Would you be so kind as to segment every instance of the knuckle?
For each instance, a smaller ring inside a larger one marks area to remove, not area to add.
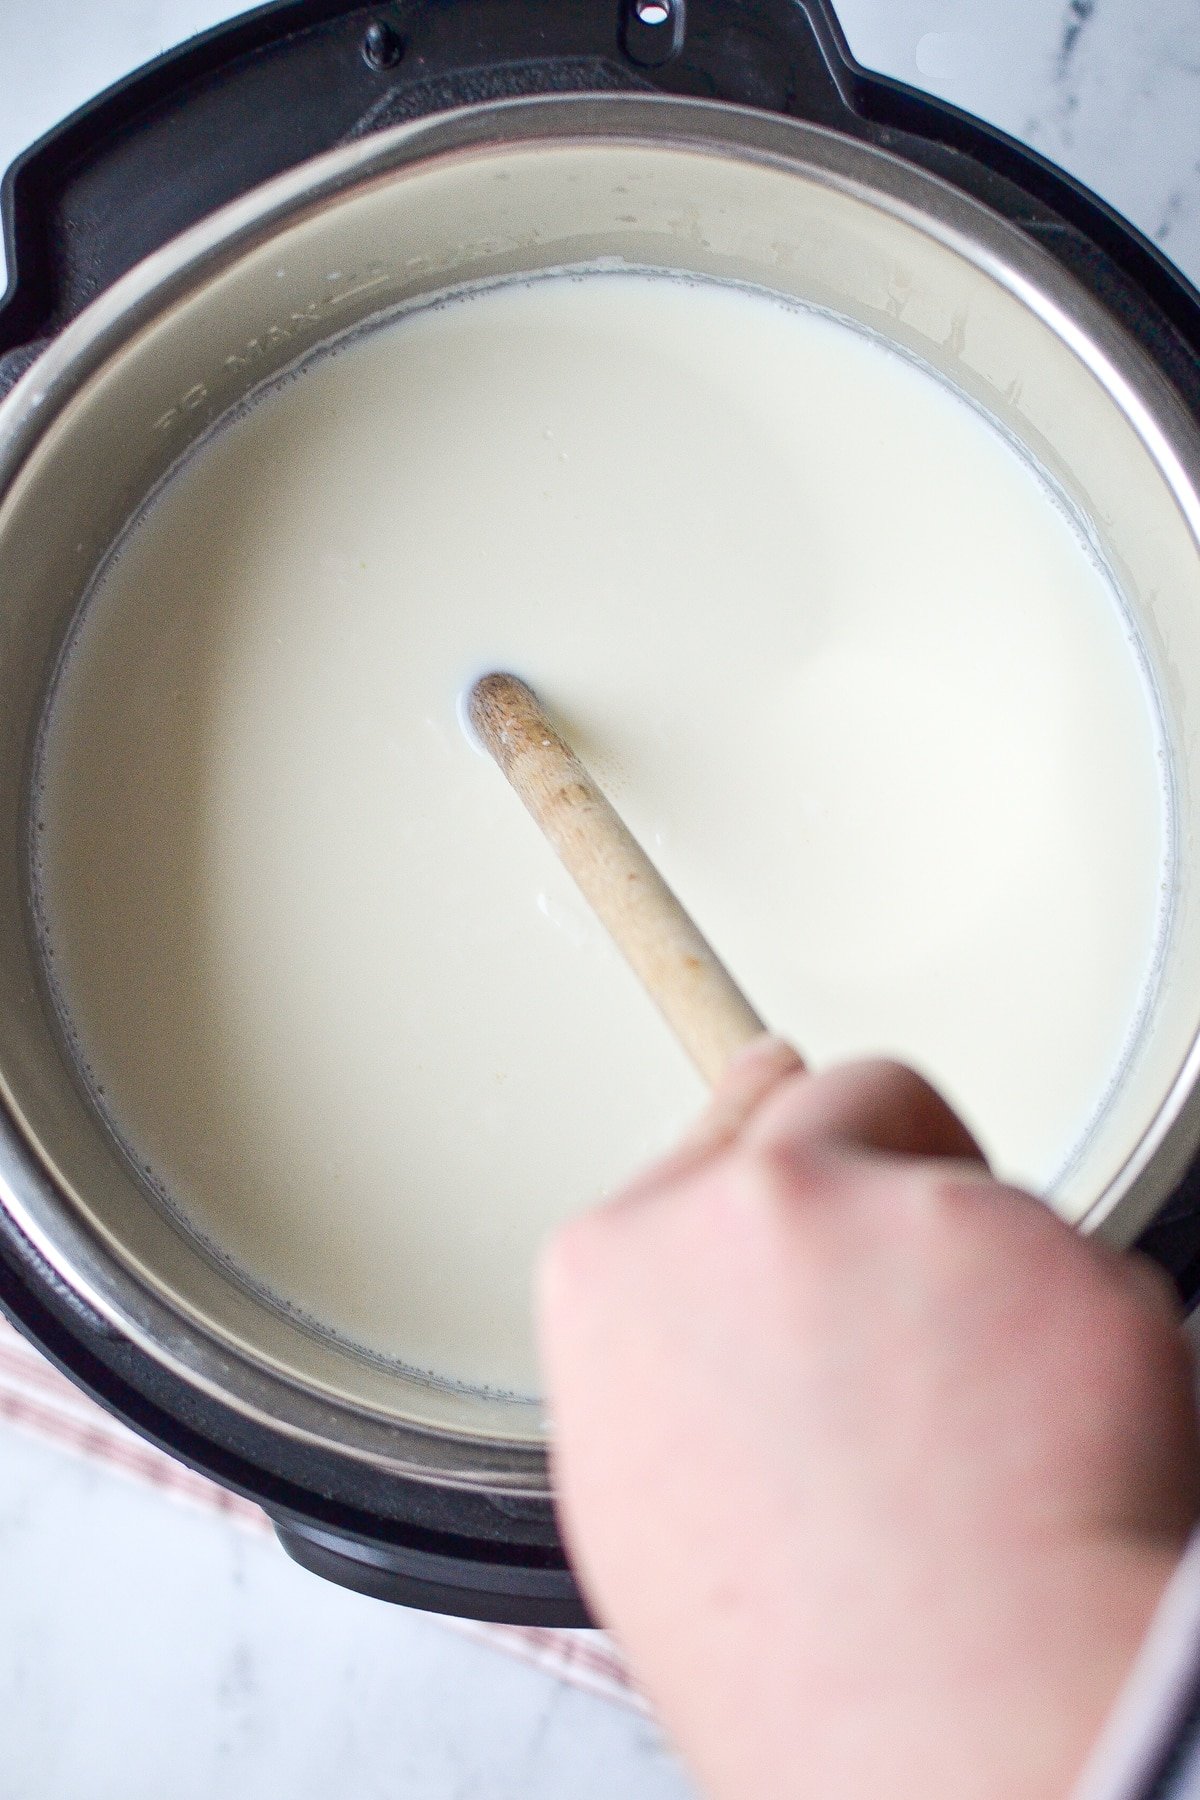
[[[957,1170],[935,1159],[894,1163],[878,1181],[874,1192],[880,1229],[942,1269],[947,1279],[977,1281],[986,1270],[989,1282],[1007,1279],[1007,1271],[1021,1256],[1031,1212],[1043,1213],[1045,1209],[1024,1192],[998,1184],[977,1171]]]
[[[906,1097],[918,1095],[935,1095],[935,1091],[927,1080],[910,1065],[895,1058],[876,1057],[864,1059],[850,1066],[860,1077],[884,1091]]]
[[[977,1161],[981,1154],[970,1132],[930,1082],[914,1068],[892,1059],[868,1059],[832,1067],[812,1080],[793,1119],[793,1127],[803,1133],[897,1156],[955,1157]]]
[[[904,1064],[889,1062],[875,1065],[876,1106],[902,1124],[900,1135],[911,1140],[909,1147],[917,1154],[926,1149],[953,1154],[978,1155],[977,1147],[973,1138],[941,1093],[918,1071]]]
[[[817,1155],[802,1141],[784,1137],[772,1137],[749,1145],[738,1154],[735,1167],[738,1192],[743,1201],[763,1208],[792,1207],[826,1203],[845,1188],[845,1176],[829,1158]]]
[[[907,1171],[898,1169],[878,1185],[876,1196],[877,1209],[886,1217],[891,1233],[914,1245],[950,1244],[960,1242],[971,1227],[978,1210],[978,1195],[970,1192],[969,1184],[920,1168]]]
[[[943,1108],[945,1104],[927,1079],[909,1065],[890,1058],[871,1058],[848,1064],[829,1074],[839,1078],[838,1085],[849,1087],[879,1103],[886,1103],[898,1109]]]

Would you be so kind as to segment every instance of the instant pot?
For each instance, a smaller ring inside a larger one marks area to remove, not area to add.
[[[29,781],[33,746],[55,660],[90,576],[130,515],[200,434],[263,381],[369,318],[457,286],[561,266],[631,265],[752,283],[814,304],[883,336],[951,381],[1025,447],[1086,521],[1134,611],[1165,710],[1177,817],[1176,890],[1158,997],[1136,1053],[1072,1177],[1086,1228],[1157,1257],[1189,1302],[1200,1285],[1200,847],[1192,842],[1200,772],[1200,297],[1140,234],[1058,169],[963,113],[857,66],[823,0],[419,0],[376,7],[294,0],[253,12],[157,61],[76,114],[21,158],[4,180],[3,219],[11,282],[0,320],[0,734],[0,1302],[19,1327],[80,1386],[152,1442],[266,1509],[291,1555],[309,1568],[368,1595],[482,1618],[564,1626],[589,1622],[556,1531],[538,1408],[423,1384],[275,1311],[188,1237],[158,1204],[90,1104],[48,1000],[30,910]]]

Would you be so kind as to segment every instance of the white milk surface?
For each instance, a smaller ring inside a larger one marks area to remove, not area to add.
[[[95,1087],[128,1144],[199,1233],[285,1303],[375,1352],[471,1385],[535,1392],[528,1279],[542,1236],[667,1147],[703,1099],[698,1079],[498,773],[464,738],[455,709],[466,683],[490,666],[515,670],[534,685],[764,1015],[816,1062],[880,1051],[910,1059],[948,1091],[1004,1172],[1045,1189],[1080,1140],[1117,1071],[1152,968],[1167,832],[1153,707],[1114,594],[1070,521],[1007,442],[930,376],[844,326],[746,292],[633,274],[593,274],[490,290],[402,318],[313,363],[216,434],[163,488],[98,582],[60,681],[46,737],[41,805],[42,905],[57,983]]]

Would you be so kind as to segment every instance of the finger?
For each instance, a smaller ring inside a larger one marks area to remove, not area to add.
[[[900,1063],[882,1060],[841,1065],[770,1093],[747,1126],[743,1137],[747,1145],[771,1149],[809,1149],[816,1141],[831,1147],[895,1156],[965,1160],[986,1166],[986,1159],[970,1131],[941,1095],[919,1073]]]
[[[674,1150],[638,1174],[609,1204],[640,1200],[694,1173],[728,1148],[769,1095],[777,1091],[781,1084],[804,1074],[805,1065],[793,1047],[767,1033],[740,1051],[727,1068],[705,1108]]]
[[[793,1046],[771,1035],[765,1034],[740,1051],[726,1069],[703,1112],[682,1139],[679,1149],[685,1153],[707,1155],[727,1147],[744,1127],[766,1098],[784,1081],[804,1073],[805,1065]]]

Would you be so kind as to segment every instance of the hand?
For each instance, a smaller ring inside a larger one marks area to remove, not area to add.
[[[596,1615],[616,1632],[669,1731],[714,1800],[1064,1800],[1123,1681],[1200,1508],[1200,1461],[1189,1358],[1166,1281],[1148,1263],[1078,1236],[1030,1196],[994,1181],[965,1128],[923,1080],[895,1064],[861,1064],[810,1077],[787,1047],[766,1039],[735,1063],[694,1139],[610,1204],[570,1224],[550,1245],[540,1276],[540,1326],[562,1526]]]

